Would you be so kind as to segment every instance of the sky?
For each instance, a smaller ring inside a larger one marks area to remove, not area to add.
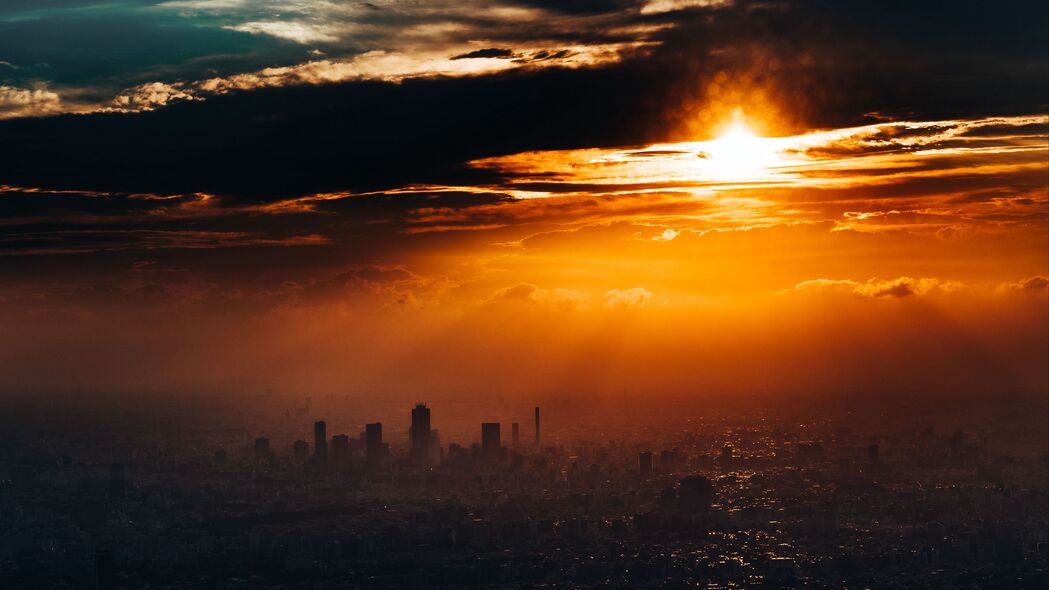
[[[294,395],[333,393],[368,396],[659,396],[1049,393],[1049,7],[1043,2],[880,2],[701,0],[328,1],[176,0],[167,1],[7,0],[0,10],[0,395],[43,395],[76,391],[170,394],[274,391]]]

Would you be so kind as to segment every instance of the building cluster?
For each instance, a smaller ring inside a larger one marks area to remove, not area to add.
[[[420,402],[411,411],[411,425],[408,431],[407,454],[398,461],[391,454],[391,445],[383,440],[383,424],[379,422],[366,424],[363,431],[353,437],[346,434],[339,434],[329,437],[327,423],[322,420],[314,422],[312,443],[299,439],[292,443],[290,456],[294,464],[302,466],[305,472],[314,475],[356,475],[373,480],[408,471],[424,471],[436,466],[497,468],[508,463],[517,468],[523,466],[527,450],[522,446],[519,422],[512,422],[509,446],[505,445],[502,435],[502,424],[498,422],[485,422],[480,424],[480,440],[467,446],[456,443],[449,444],[447,448],[442,447],[439,431],[431,427],[430,408]],[[253,440],[253,460],[259,465],[276,466],[281,458],[268,437],[260,436]],[[540,449],[540,407],[534,409],[534,438],[530,448]]]
[[[844,419],[800,412],[780,418],[728,412],[713,417],[680,415],[655,423],[602,428],[566,420],[540,439],[540,410],[534,412],[534,435],[522,441],[520,423],[511,423],[509,440],[498,422],[481,423],[474,440],[442,444],[427,405],[417,404],[404,437],[385,441],[382,423],[368,423],[358,435],[330,434],[328,423],[299,412],[243,429],[243,415],[209,416],[207,425],[178,426],[178,420],[86,426],[30,439],[31,420],[0,438],[0,588],[590,588],[871,587],[1044,588],[1049,580],[1048,453],[1036,443],[1030,450],[1010,444],[1009,433],[897,428],[891,423],[851,425]],[[1038,440],[1023,432],[1012,439]]]

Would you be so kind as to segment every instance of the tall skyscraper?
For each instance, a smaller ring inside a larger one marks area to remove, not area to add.
[[[514,448],[518,447],[520,440],[520,426],[518,422],[513,422],[511,426],[512,434],[512,444]]]
[[[501,444],[500,423],[482,423],[482,455],[485,460],[494,460],[498,455]]]
[[[429,448],[431,440],[431,429],[430,410],[424,403],[418,403],[412,410],[411,415],[412,419],[410,432],[411,454],[411,458],[413,462],[419,465],[424,465],[429,463]]]
[[[327,463],[327,426],[322,419],[314,423],[314,456],[321,465]]]
[[[648,478],[651,474],[653,462],[653,456],[651,452],[647,451],[639,452],[639,467],[640,477],[644,479]]]
[[[540,408],[536,406],[534,410],[535,432],[535,446],[537,449],[540,448],[540,444],[541,440],[540,435]]]
[[[371,423],[366,425],[365,440],[365,452],[368,465],[373,468],[379,465],[383,458],[384,447],[382,435],[382,423]]]

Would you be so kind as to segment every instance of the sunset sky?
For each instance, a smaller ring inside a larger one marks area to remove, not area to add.
[[[90,391],[248,393],[402,395],[686,395],[826,393],[1046,394],[1049,380],[1049,3],[1032,2],[889,2],[690,0],[313,1],[309,0],[6,0],[0,14],[0,395]]]

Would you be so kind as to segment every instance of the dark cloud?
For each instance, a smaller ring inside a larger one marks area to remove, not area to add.
[[[570,14],[585,14],[606,13],[638,8],[645,3],[641,0],[516,0],[516,4]]]
[[[469,160],[530,150],[639,145],[709,131],[694,126],[712,106],[734,100],[746,102],[759,94],[778,108],[780,131],[854,124],[896,112],[929,119],[1043,111],[1049,91],[1045,2],[1022,2],[992,9],[976,3],[841,3],[837,2],[737,3],[718,8],[643,15],[632,1],[524,2],[524,4],[577,15],[619,10],[618,25],[664,25],[656,48],[624,53],[621,64],[541,70],[528,66],[506,73],[471,77],[410,79],[399,82],[362,81],[242,91],[140,113],[109,113],[0,121],[0,180],[8,185],[97,192],[101,194],[9,191],[0,204],[5,220],[17,219],[20,235],[5,240],[19,250],[56,238],[72,249],[88,234],[75,233],[87,223],[116,232],[229,232],[277,242],[304,235],[352,235],[361,225],[412,216],[419,208],[452,209],[505,202],[506,172],[467,166]],[[414,183],[487,187],[477,192],[392,194],[308,203],[309,211],[330,215],[286,212],[279,222],[252,209],[317,193],[383,191]],[[919,180],[870,190],[870,198],[911,196],[952,187],[941,179]],[[600,186],[533,179],[515,188],[553,191],[600,190]],[[607,43],[611,36],[583,31],[543,33],[576,44]],[[513,51],[492,46],[457,57],[509,57]],[[542,33],[531,23],[522,23],[516,32],[523,40]],[[531,61],[559,53],[538,51],[527,54]],[[895,129],[887,140],[918,131]],[[1026,183],[1039,187],[1038,171]],[[669,184],[636,188],[675,189]]]
[[[513,51],[509,49],[497,48],[485,48],[457,55],[451,58],[452,60],[479,58],[509,58],[514,55]]]
[[[581,141],[595,145],[626,143],[655,135],[660,115],[635,112],[638,96],[622,96],[624,77],[636,83],[657,82],[651,73],[561,70],[466,79],[409,80],[399,84],[375,82],[270,89],[213,98],[202,103],[184,103],[154,112],[131,114],[106,114],[6,121],[0,124],[0,176],[12,184],[125,192],[218,193],[263,200],[326,191],[379,189],[414,182],[466,180],[474,174],[461,166],[468,159],[529,149],[572,147]]]

